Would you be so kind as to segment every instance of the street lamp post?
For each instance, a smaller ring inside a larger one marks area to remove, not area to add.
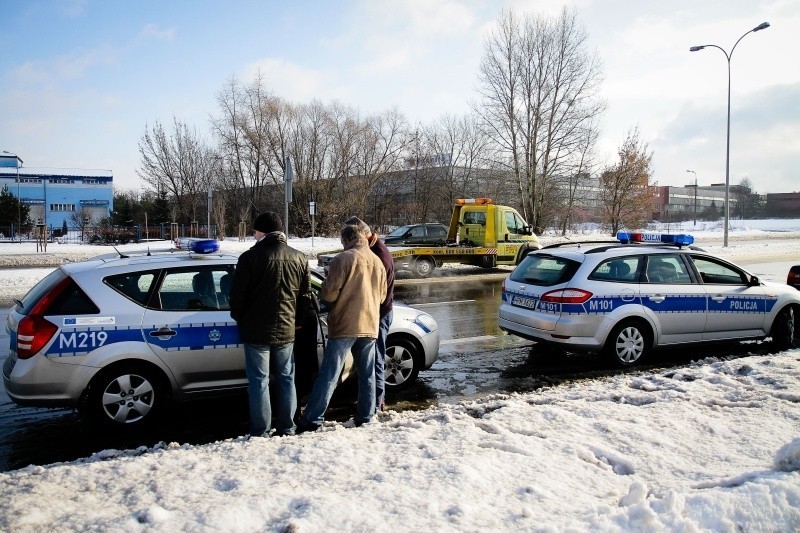
[[[726,58],[728,70],[727,112],[727,129],[726,152],[725,202],[724,227],[724,247],[728,247],[729,217],[729,200],[730,178],[729,170],[730,150],[730,121],[731,81],[730,64],[732,55],[739,42],[748,34],[768,28],[771,24],[764,22],[745,33],[738,39],[731,49],[730,53],[718,45],[711,44],[694,46],[690,47],[690,52],[698,51],[708,47],[716,48],[722,51]]]
[[[686,170],[687,173],[692,173],[695,175],[694,192],[694,215],[693,226],[696,226],[697,214],[697,186],[698,188],[697,176],[696,172],[693,170]]]

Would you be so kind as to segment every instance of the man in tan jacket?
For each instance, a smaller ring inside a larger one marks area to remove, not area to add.
[[[386,271],[382,263],[370,249],[363,230],[357,226],[345,225],[340,238],[345,251],[336,255],[329,266],[328,273],[321,286],[321,298],[332,305],[328,315],[328,339],[319,373],[313,387],[305,410],[298,424],[297,432],[314,431],[320,427],[341,372],[348,352],[352,351],[358,376],[358,398],[355,422],[357,426],[369,422],[376,410],[374,345],[378,334],[380,305],[386,299],[387,291]]]

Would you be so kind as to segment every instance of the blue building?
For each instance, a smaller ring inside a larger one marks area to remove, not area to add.
[[[34,224],[44,224],[51,229],[61,228],[65,222],[68,227],[77,227],[81,219],[94,226],[109,217],[113,207],[113,176],[111,170],[49,168],[24,167],[22,160],[16,155],[3,151],[0,155],[0,190],[5,187],[24,204],[29,206],[29,221]]]

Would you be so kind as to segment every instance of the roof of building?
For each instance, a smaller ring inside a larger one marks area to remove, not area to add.
[[[19,167],[19,176],[49,177],[72,177],[113,178],[113,174],[111,170],[99,169],[81,169],[59,168],[37,167]],[[13,167],[0,167],[0,175],[12,176],[16,177],[17,173],[17,168]]]

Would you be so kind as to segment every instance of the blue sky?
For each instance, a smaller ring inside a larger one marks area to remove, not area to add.
[[[483,38],[502,8],[542,14],[556,14],[562,5],[575,7],[605,68],[604,95],[608,102],[600,151],[604,162],[611,163],[628,130],[636,125],[654,152],[654,178],[661,185],[685,185],[697,178],[700,185],[725,182],[727,61],[718,49],[689,53],[691,45],[716,44],[729,51],[740,35],[766,20],[773,26],[743,39],[732,57],[731,184],[748,177],[759,193],[800,191],[800,64],[795,57],[800,46],[800,3],[795,0],[601,0],[559,1],[543,0],[246,1],[174,0],[3,0],[0,39],[0,149],[19,154],[27,167],[110,168],[118,188],[138,188],[138,141],[148,125],[159,121],[169,126],[174,115],[210,138],[209,117],[217,112],[216,97],[229,77],[249,82],[260,67],[272,92],[295,102],[338,100],[368,113],[397,107],[413,122],[431,123],[444,113],[464,114],[474,98]]]

